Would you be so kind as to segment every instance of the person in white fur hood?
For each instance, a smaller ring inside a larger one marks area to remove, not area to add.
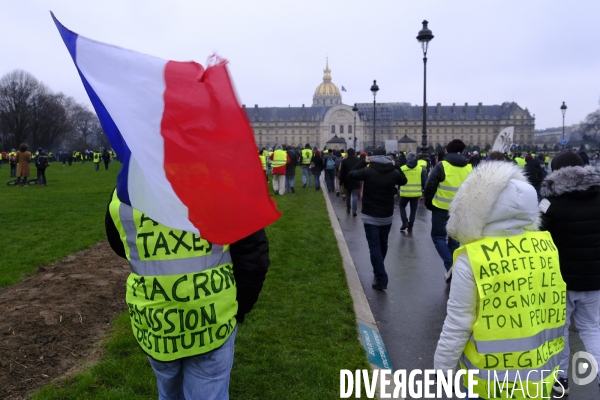
[[[435,370],[452,370],[458,365],[464,369],[479,369],[475,391],[482,398],[494,398],[487,390],[495,388],[488,380],[488,373],[494,371],[502,382],[507,374],[508,386],[521,398],[521,390],[528,389],[534,399],[533,389],[543,387],[539,397],[548,397],[555,380],[552,375],[558,368],[563,339],[565,303],[561,301],[553,306],[552,301],[528,303],[527,299],[552,298],[554,291],[562,300],[566,294],[566,286],[560,274],[557,252],[549,232],[538,232],[538,204],[536,192],[516,164],[502,161],[491,161],[481,164],[470,174],[460,187],[450,206],[447,233],[462,244],[454,253],[453,276],[447,308],[447,314],[434,357]],[[541,359],[528,354],[535,354],[543,348],[548,356]],[[529,385],[523,388],[529,371]]]

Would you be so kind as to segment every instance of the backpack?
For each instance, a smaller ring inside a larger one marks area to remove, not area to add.
[[[328,157],[326,163],[325,169],[330,170],[331,170],[335,168],[335,161],[332,157]]]
[[[10,163],[14,163],[16,162],[16,158],[15,155],[11,154],[9,157],[9,161]]]

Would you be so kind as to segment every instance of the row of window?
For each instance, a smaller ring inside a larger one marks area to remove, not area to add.
[[[339,125],[339,132],[337,133],[344,134],[344,125]],[[331,125],[331,132],[332,134],[336,134],[336,125]],[[353,130],[352,131],[353,127],[352,125],[348,125],[348,132],[346,133],[352,134]]]

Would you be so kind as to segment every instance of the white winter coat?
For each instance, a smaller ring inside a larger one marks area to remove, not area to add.
[[[467,244],[485,237],[503,237],[520,235],[526,230],[537,230],[538,222],[538,205],[536,191],[528,182],[520,167],[513,163],[502,161],[489,161],[479,164],[461,185],[450,206],[447,230],[449,235],[463,244]],[[449,299],[447,305],[447,315],[434,357],[434,368],[444,370],[455,369],[472,332],[472,326],[476,322],[479,298],[472,269],[466,251],[461,251],[453,264],[453,273]]]

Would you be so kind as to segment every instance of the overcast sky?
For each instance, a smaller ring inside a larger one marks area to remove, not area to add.
[[[344,104],[373,101],[370,85],[375,78],[379,86],[378,101],[423,104],[423,66],[421,49],[415,37],[426,18],[435,37],[431,43],[428,55],[427,94],[429,104],[500,104],[504,101],[514,101],[536,115],[537,129],[559,126],[563,123],[560,108],[564,100],[568,107],[565,121],[567,125],[579,122],[590,112],[600,107],[600,30],[598,24],[600,0],[474,0],[470,1],[454,0],[303,0],[206,1],[194,0],[0,0],[0,76],[15,69],[24,69],[56,91],[60,91],[90,105],[74,66],[49,14],[50,9],[66,27],[83,36],[166,59],[205,63],[207,56],[215,52],[230,61],[230,70],[241,102],[249,106],[311,106],[315,88],[321,83],[327,56],[335,85],[347,88],[342,94]]]

